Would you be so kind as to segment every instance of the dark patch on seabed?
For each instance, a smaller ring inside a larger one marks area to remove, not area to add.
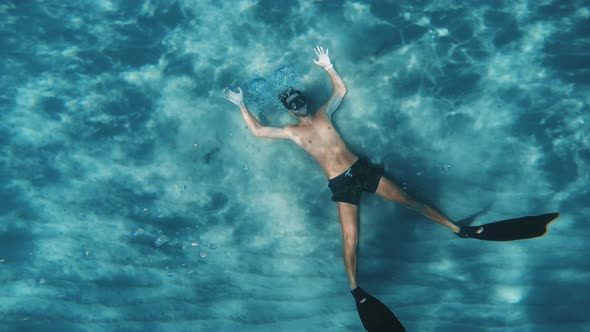
[[[9,267],[15,277],[21,269],[27,266],[33,258],[34,242],[35,237],[27,226],[28,222],[14,218],[8,218],[8,226],[2,231],[0,231],[0,249],[1,259],[6,260],[1,264],[7,264],[3,267]]]

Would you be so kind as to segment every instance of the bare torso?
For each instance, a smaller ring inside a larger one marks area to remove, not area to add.
[[[347,170],[358,158],[347,147],[334,127],[331,121],[322,109],[312,116],[310,122],[302,121],[297,125],[288,127],[292,134],[292,140],[298,145],[315,158],[322,168],[329,179],[338,176]]]

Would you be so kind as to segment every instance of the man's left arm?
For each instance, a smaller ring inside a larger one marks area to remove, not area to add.
[[[329,58],[328,49],[324,51],[323,47],[318,46],[313,50],[318,57],[318,61],[314,59],[314,63],[319,66],[326,70],[329,76],[333,86],[333,92],[329,100],[320,110],[325,110],[326,114],[331,118],[333,114],[338,108],[347,92],[347,90],[342,79],[335,69]]]

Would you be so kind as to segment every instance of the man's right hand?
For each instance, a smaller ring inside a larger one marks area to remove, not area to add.
[[[314,52],[318,58],[318,60],[313,59],[313,61],[316,65],[321,67],[327,70],[332,68],[333,66],[331,63],[328,53],[328,49],[324,50],[324,48],[320,46],[316,46],[316,48],[314,48]]]
[[[243,100],[243,93],[240,87],[237,88],[239,92],[237,93],[227,88],[223,89],[223,97],[229,101],[240,107],[244,105]]]

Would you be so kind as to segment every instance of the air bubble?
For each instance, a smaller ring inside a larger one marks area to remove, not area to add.
[[[438,165],[442,171],[446,172],[450,171],[448,170],[453,166],[450,164],[440,164]]]
[[[166,236],[162,235],[158,237],[154,240],[154,246],[156,247],[160,247],[165,244],[168,240]]]

